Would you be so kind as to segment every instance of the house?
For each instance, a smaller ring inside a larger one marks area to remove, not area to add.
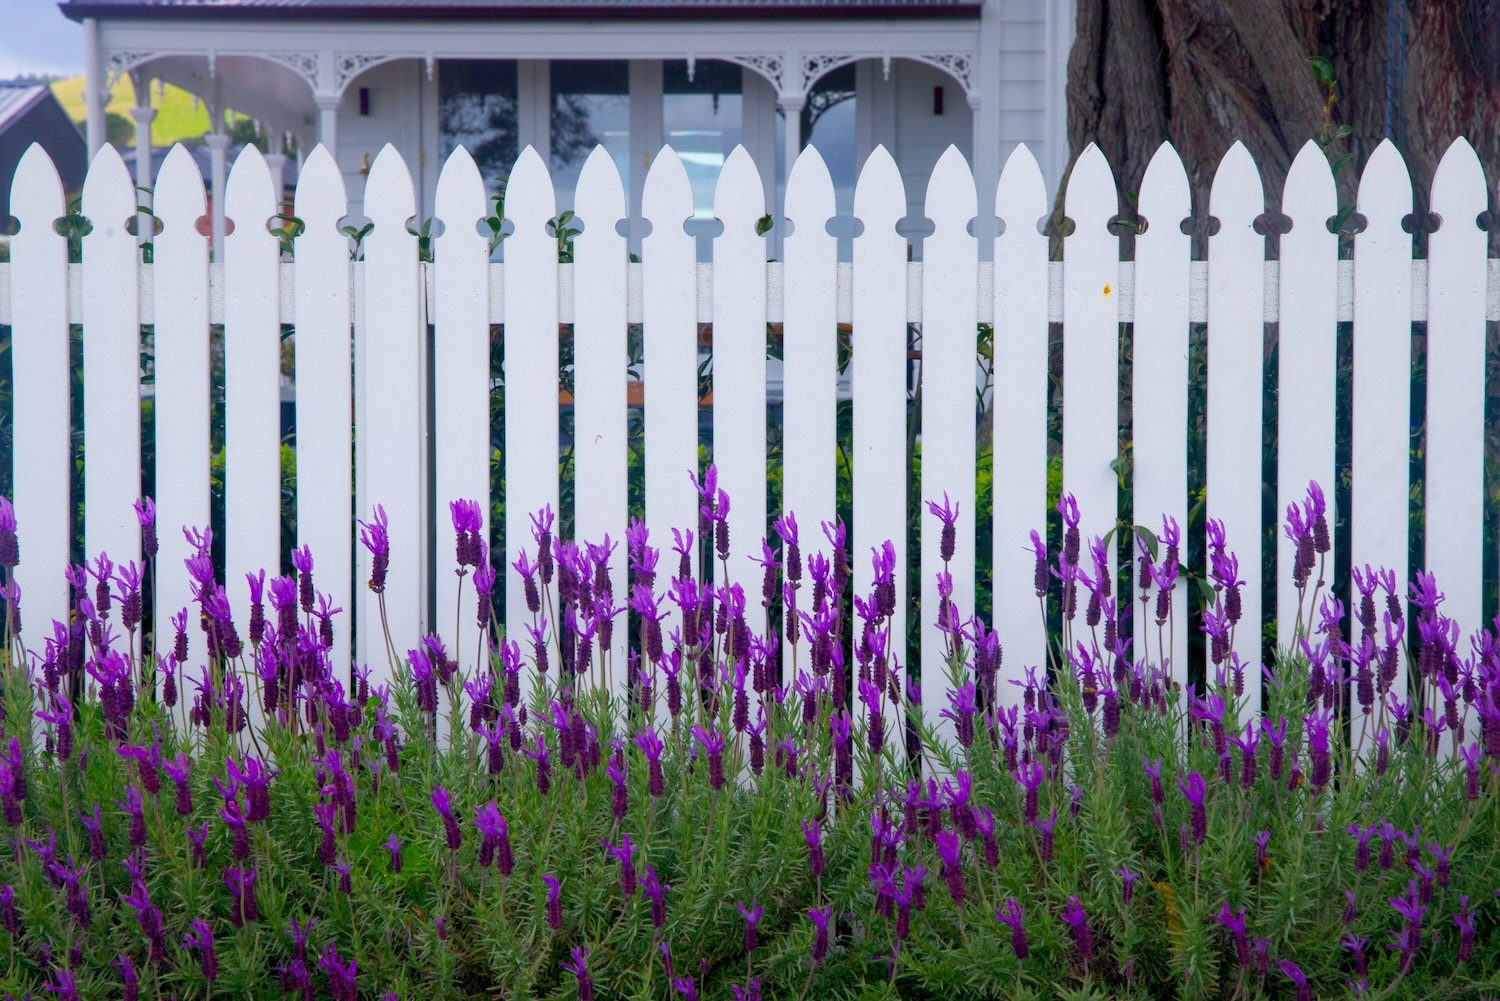
[[[251,115],[304,152],[319,142],[332,149],[347,178],[352,213],[358,215],[362,173],[386,142],[393,143],[413,170],[420,215],[431,215],[440,164],[455,145],[467,145],[491,180],[502,174],[527,144],[548,155],[564,210],[586,153],[600,142],[612,153],[636,205],[652,158],[664,143],[675,147],[687,164],[699,217],[710,216],[714,182],[725,155],[742,143],[760,166],[772,212],[796,152],[812,142],[831,166],[841,211],[849,211],[858,166],[877,144],[891,150],[905,178],[913,225],[919,225],[928,175],[941,152],[953,143],[975,168],[983,220],[1004,158],[1022,141],[1033,151],[1054,191],[1065,167],[1064,72],[1073,19],[1073,0],[61,0],[61,10],[84,25],[91,150],[103,144],[103,96],[127,73],[140,85],[163,79],[201,95],[220,124],[226,107]],[[226,138],[218,125],[207,141],[218,172],[224,171]],[[135,111],[143,146],[149,146],[150,109]]]
[[[0,86],[0,178],[10,179],[13,175],[22,155],[32,143],[39,143],[49,154],[58,171],[66,191],[75,192],[81,188],[88,164],[88,151],[84,139],[46,84],[28,86]],[[10,214],[10,185],[0,182],[0,221]]]

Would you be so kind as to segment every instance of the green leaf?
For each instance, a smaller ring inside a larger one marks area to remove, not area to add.
[[[1144,540],[1153,561],[1158,559],[1159,545],[1158,539],[1150,529],[1142,525],[1135,525],[1134,530],[1135,534],[1140,538]]]
[[[1317,56],[1308,59],[1309,65],[1317,81],[1325,86],[1331,86],[1335,84],[1336,80],[1333,63],[1325,57]]]

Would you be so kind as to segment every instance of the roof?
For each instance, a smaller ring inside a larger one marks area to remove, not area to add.
[[[427,19],[491,20],[630,17],[681,18],[743,18],[773,15],[798,18],[835,16],[908,17],[977,17],[983,0],[60,0],[59,7],[67,17],[130,18],[296,20],[325,19],[394,20]]]
[[[45,98],[51,90],[46,84],[18,87],[0,85],[0,130],[7,128],[10,124]]]

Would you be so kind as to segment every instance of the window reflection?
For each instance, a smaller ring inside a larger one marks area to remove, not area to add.
[[[630,191],[629,170],[629,62],[622,60],[553,60],[550,65],[552,103],[551,116],[551,172],[557,192],[559,211],[572,208],[575,187],[584,162],[596,145],[602,144],[614,160],[626,191]]]
[[[441,160],[459,146],[465,146],[473,157],[490,191],[498,190],[498,178],[509,172],[518,154],[517,93],[517,71],[515,62],[510,60],[442,60],[439,64],[439,137]]]
[[[707,218],[713,217],[714,190],[725,159],[741,141],[743,126],[742,72],[739,66],[718,60],[697,60],[690,80],[686,60],[663,62],[663,130],[665,142],[677,152],[683,162],[693,191],[695,217]]]

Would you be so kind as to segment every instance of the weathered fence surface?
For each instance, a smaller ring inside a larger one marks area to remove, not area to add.
[[[724,227],[705,266],[681,223],[694,211],[684,168],[670,149],[654,160],[641,207],[652,226],[634,263],[617,228],[626,198],[610,158],[597,150],[579,179],[573,263],[558,264],[553,187],[542,159],[528,148],[511,172],[506,203],[513,228],[497,264],[476,225],[488,213],[483,182],[466,151],[453,154],[439,179],[431,263],[420,260],[407,165],[388,147],[370,168],[363,204],[374,228],[356,255],[337,227],[347,208],[341,175],[321,148],[306,159],[294,205],[305,226],[288,258],[267,226],[279,209],[265,161],[251,148],[234,165],[223,196],[234,230],[211,263],[201,179],[181,148],[167,157],[154,195],[159,228],[149,265],[125,223],[137,212],[133,182],[113,148],[100,151],[82,193],[81,264],[68,264],[61,184],[46,154],[33,147],[11,183],[18,228],[0,272],[0,320],[13,334],[15,504],[26,540],[18,573],[32,630],[68,613],[70,447],[69,324],[82,324],[85,546],[120,561],[141,558],[131,506],[140,485],[142,344],[155,353],[155,487],[166,567],[188,552],[175,526],[209,521],[210,326],[223,324],[226,574],[232,596],[243,598],[245,572],[279,563],[279,402],[284,325],[295,328],[296,525],[336,606],[377,622],[363,551],[350,560],[357,520],[381,503],[392,520],[392,562],[384,603],[398,643],[432,629],[469,660],[477,639],[468,614],[457,621],[447,501],[491,494],[491,324],[503,324],[505,406],[503,570],[531,543],[530,513],[559,503],[559,324],[573,327],[575,521],[581,538],[623,540],[627,519],[627,329],[642,324],[645,520],[657,546],[696,521],[699,323],[714,324],[713,445],[721,479],[732,495],[730,577],[755,594],[768,507],[766,323],[784,325],[780,418],[785,428],[783,506],[799,515],[806,540],[835,515],[836,463],[852,465],[854,584],[867,589],[871,547],[897,540],[898,636],[909,608],[920,608],[924,703],[941,708],[947,680],[935,619],[939,551],[932,521],[907,552],[908,392],[921,385],[921,500],[950,499],[962,516],[952,582],[959,607],[972,605],[979,575],[989,576],[1008,678],[1044,660],[1045,640],[1032,581],[1029,533],[1046,519],[1049,324],[1062,324],[1062,477],[1082,507],[1085,537],[1114,528],[1123,474],[1138,521],[1187,520],[1191,491],[1207,486],[1207,515],[1225,521],[1245,579],[1246,619],[1260,618],[1264,492],[1274,491],[1278,512],[1302,496],[1308,481],[1350,477],[1350,560],[1408,570],[1408,503],[1416,486],[1425,504],[1425,565],[1439,574],[1451,614],[1467,630],[1481,625],[1486,324],[1500,318],[1500,272],[1476,220],[1487,204],[1486,179],[1470,146],[1456,141],[1439,167],[1429,204],[1441,221],[1420,261],[1403,226],[1414,196],[1401,156],[1388,142],[1373,155],[1357,190],[1364,227],[1340,259],[1335,188],[1323,153],[1310,143],[1292,165],[1280,203],[1292,222],[1271,262],[1256,221],[1266,208],[1259,170],[1238,144],[1220,165],[1207,205],[1193,206],[1179,157],[1164,145],[1143,180],[1133,260],[1122,261],[1112,220],[1122,203],[1108,164],[1091,146],[1074,166],[1064,203],[1073,226],[1056,263],[1038,226],[1049,204],[1034,157],[1019,148],[998,181],[999,236],[985,249],[969,233],[977,196],[964,158],[951,148],[934,169],[924,208],[934,227],[915,263],[895,226],[908,201],[886,151],[871,155],[855,188],[853,262],[836,260],[834,187],[816,150],[803,152],[788,184],[785,262],[767,262],[758,168],[741,149],[726,161],[714,205]],[[1205,483],[1188,483],[1189,344],[1192,324],[1207,324]],[[1427,324],[1425,475],[1412,484],[1410,392],[1413,322]],[[1352,453],[1348,469],[1335,469],[1337,336],[1353,322]],[[836,425],[840,324],[852,324],[852,453],[839,458]],[[976,447],[994,448],[992,552],[976,552]],[[1262,483],[1267,351],[1277,343],[1277,484]],[[383,663],[376,632],[337,619],[338,654]],[[976,328],[994,324],[994,383],[988,401],[975,395]],[[1132,351],[1129,462],[1121,467],[1121,344]],[[1219,220],[1200,262],[1178,223],[1196,212]],[[189,600],[180,574],[162,574],[159,629]],[[1186,678],[1188,615],[1172,621],[1173,675]],[[1265,657],[1258,628],[1238,629],[1235,642],[1248,663]],[[1282,579],[1273,594],[1282,622],[1296,616],[1296,595]],[[905,595],[907,560],[920,561],[919,606]],[[511,585],[506,616],[523,622],[521,587]],[[1136,650],[1148,646],[1147,615],[1135,615]],[[920,325],[918,372],[909,354],[909,324]]]

